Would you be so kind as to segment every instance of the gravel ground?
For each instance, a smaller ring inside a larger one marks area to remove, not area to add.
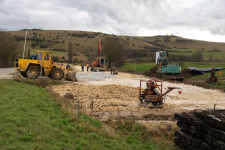
[[[0,68],[0,79],[12,79],[12,75],[7,75],[10,74],[16,72],[15,69],[16,68]]]
[[[114,117],[118,116],[118,111],[120,111],[120,116],[128,116],[132,113],[136,118],[144,118],[142,117],[149,114],[164,115],[172,115],[177,112],[188,111],[198,109],[213,109],[216,103],[216,109],[225,109],[225,93],[221,91],[217,90],[209,89],[205,89],[201,87],[194,86],[181,83],[172,83],[163,81],[163,91],[166,91],[167,87],[170,86],[180,87],[182,90],[182,94],[178,94],[178,90],[174,90],[167,95],[165,100],[165,104],[163,109],[158,109],[150,110],[146,108],[141,107],[137,104],[139,103],[138,96],[139,92],[140,80],[150,80],[146,77],[141,75],[135,75],[121,72],[117,75],[111,75],[110,72],[78,72],[77,74],[78,82],[71,84],[55,86],[53,89],[62,96],[69,92],[73,93],[75,96],[79,96],[79,100],[83,103],[89,113],[90,111],[90,104],[92,100],[96,104],[93,110],[95,111],[95,115],[99,115],[102,120],[107,119],[110,117]]]
[[[214,104],[216,104],[216,108],[221,109],[225,109],[225,93],[222,91],[215,89],[206,89],[201,87],[179,83],[172,83],[164,81],[163,82],[163,87],[164,87],[163,91],[165,91],[168,86],[180,87],[182,90],[182,94],[178,94],[178,90],[175,90],[166,95],[166,103],[169,105],[173,105],[180,108],[181,109],[187,110],[202,109],[210,109],[214,108]],[[97,72],[91,73],[93,72],[86,73],[88,72],[83,72],[82,75],[78,73],[78,83],[80,84],[89,85],[89,84],[96,85],[120,85],[132,87],[140,87],[140,80],[148,80],[151,79],[141,75],[136,75],[125,73],[121,73],[121,72],[117,75],[111,75],[110,72]],[[90,80],[84,82],[80,80],[79,79],[83,79],[83,77]]]

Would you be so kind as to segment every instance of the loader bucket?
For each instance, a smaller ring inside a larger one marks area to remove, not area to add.
[[[66,78],[65,79],[69,81],[72,81],[77,82],[76,73],[77,72],[72,71],[68,71],[65,76]]]

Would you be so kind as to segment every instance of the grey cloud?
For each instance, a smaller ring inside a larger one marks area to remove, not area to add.
[[[223,0],[166,0],[97,0],[32,0],[34,1],[20,0],[15,1],[13,0],[0,0],[0,28],[6,28],[9,30],[16,30],[26,28],[28,15],[30,18],[30,28],[57,29],[96,31],[118,34],[131,35],[137,35],[139,29],[158,30],[162,30],[170,28],[176,29],[177,28],[185,28],[190,30],[198,28],[205,31],[209,30],[213,34],[224,35],[225,11],[224,12],[225,1]]]

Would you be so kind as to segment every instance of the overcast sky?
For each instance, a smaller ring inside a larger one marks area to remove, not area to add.
[[[10,31],[24,29],[28,27],[29,29],[36,28],[40,28],[46,30],[71,30],[94,31],[119,35],[138,36],[171,35],[171,34],[188,38],[209,41],[225,42],[225,0],[0,0],[0,28]],[[28,17],[29,19],[29,26],[28,23]]]

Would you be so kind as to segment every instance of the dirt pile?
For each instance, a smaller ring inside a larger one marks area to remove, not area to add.
[[[156,77],[157,73],[157,66],[154,67],[149,70],[144,72],[143,75],[150,77]]]
[[[180,75],[184,76],[184,78],[189,78],[193,76],[190,74],[190,70],[186,68],[184,70],[183,68]]]
[[[143,73],[145,76],[152,77],[156,77],[157,73],[157,66],[150,69],[150,70]],[[185,78],[189,78],[193,76],[190,74],[190,70],[188,69],[183,69],[181,72],[180,76],[183,76]]]

